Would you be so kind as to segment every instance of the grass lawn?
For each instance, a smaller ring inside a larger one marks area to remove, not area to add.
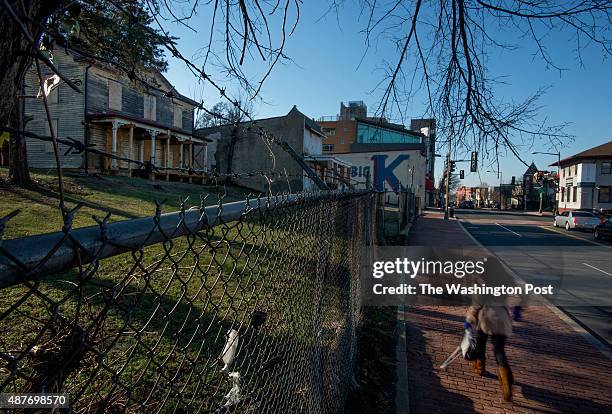
[[[0,353],[18,358],[16,367],[21,376],[13,377],[0,357],[0,386],[6,381],[12,385],[1,392],[25,391],[53,376],[78,404],[78,408],[109,406],[121,411],[171,412],[179,406],[190,412],[208,412],[222,405],[232,383],[220,370],[219,358],[229,329],[240,330],[240,346],[233,369],[242,375],[243,393],[260,404],[261,412],[283,407],[289,412],[297,412],[307,398],[316,337],[324,348],[320,357],[330,375],[330,390],[339,390],[345,363],[342,352],[347,346],[351,287],[349,279],[357,277],[350,229],[355,219],[344,212],[357,210],[356,199],[338,202],[336,215],[326,274],[319,268],[321,225],[335,216],[322,213],[318,203],[280,210],[272,215],[255,213],[238,222],[230,223],[100,261],[89,277],[75,269],[45,277],[34,294],[25,285],[0,290]],[[215,204],[222,188],[114,177],[66,177],[70,206],[79,201],[88,203],[77,217],[75,226],[95,225],[91,215],[103,216],[110,210],[115,220],[153,215],[156,200],[168,199],[164,211],[178,210],[181,197],[189,196],[192,205],[199,205],[200,194],[211,194],[208,204]],[[63,226],[57,204],[57,183],[52,175],[33,174],[44,191],[15,189],[0,181],[0,216],[18,208],[23,211],[6,226],[6,239],[59,230]],[[245,199],[245,190],[228,188],[225,202]],[[253,315],[265,315],[261,327],[254,327]],[[328,394],[329,401],[341,401],[340,395]],[[322,315],[317,319],[314,309],[321,309]],[[82,339],[92,348],[80,347]],[[21,300],[16,310],[10,307]],[[5,179],[7,170],[0,170]]]
[[[73,175],[64,177],[67,206],[72,208],[79,202],[85,203],[75,218],[74,227],[81,227],[95,225],[92,214],[102,218],[109,212],[113,221],[139,217],[152,216],[155,212],[155,201],[167,200],[164,206],[164,212],[178,211],[181,198],[189,197],[188,206],[199,205],[201,196],[208,196],[206,205],[217,204],[219,195],[225,191],[223,186],[210,186],[175,182],[153,181],[143,179],[104,175],[87,177]],[[5,229],[4,239],[9,239],[61,230],[63,223],[59,208],[58,183],[55,174],[31,173],[32,177],[39,188],[35,190],[27,190],[7,184],[8,169],[0,167],[0,218],[16,209],[21,209],[20,214],[11,220]],[[243,200],[248,194],[247,190],[228,186],[225,202]]]

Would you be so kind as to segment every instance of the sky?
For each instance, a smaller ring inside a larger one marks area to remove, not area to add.
[[[395,61],[398,55],[396,47],[384,38],[373,44],[362,60],[365,49],[365,37],[362,31],[366,24],[365,18],[350,0],[336,13],[324,14],[328,1],[308,0],[301,4],[299,21],[295,32],[287,40],[285,53],[294,61],[277,65],[263,87],[261,94],[263,101],[255,104],[254,113],[259,118],[284,115],[295,105],[305,114],[313,118],[338,114],[341,101],[364,100],[371,112],[376,109],[381,93],[377,87],[383,75],[380,68],[384,61]],[[521,101],[542,87],[548,87],[546,94],[538,101],[540,118],[552,124],[570,123],[565,132],[575,136],[574,140],[566,143],[559,149],[563,158],[597,145],[612,140],[612,81],[612,62],[603,58],[601,50],[595,47],[588,47],[582,52],[583,66],[574,59],[573,46],[564,32],[546,39],[548,49],[557,62],[565,69],[562,73],[553,68],[547,68],[542,59],[534,55],[534,44],[524,44],[511,33],[500,33],[522,46],[514,50],[498,50],[489,54],[488,68],[492,76],[504,76],[504,84],[496,88],[497,97],[506,101]],[[169,71],[165,74],[181,93],[211,105],[222,99],[217,93],[198,84],[196,77],[177,59],[169,57]],[[194,32],[179,25],[166,24],[172,34],[179,37],[178,46],[185,56],[192,57],[206,42],[210,20],[204,8],[190,23],[199,33]],[[530,154],[535,151],[557,152],[553,148],[524,146],[519,149],[526,162],[535,162],[539,169],[551,169],[547,166],[556,160],[556,156]],[[474,186],[484,182],[494,186],[499,183],[498,174],[486,172],[487,167],[482,164],[480,173],[469,173],[469,166],[467,162],[458,166],[466,171],[466,179],[462,181],[463,185]],[[520,177],[527,168],[511,154],[502,154],[500,166],[505,184],[513,176]],[[408,119],[422,117],[425,110],[425,95],[421,93],[404,106]],[[436,169],[436,183],[440,177],[443,162],[438,158]],[[438,152],[445,153],[445,149],[439,147]],[[251,68],[247,63],[246,68],[247,74]],[[253,65],[253,74],[259,73]]]

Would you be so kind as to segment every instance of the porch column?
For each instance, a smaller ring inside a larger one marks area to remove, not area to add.
[[[144,150],[145,144],[143,140],[141,140],[139,144],[139,161],[144,162]]]
[[[117,155],[117,136],[118,124],[115,120],[112,123],[112,139],[111,152],[113,156],[114,157],[118,156]],[[117,159],[112,157],[111,164],[111,169],[113,170],[117,170],[118,166]]]
[[[152,130],[150,131],[151,135],[151,150],[150,161],[153,167],[157,166],[156,165],[156,138],[157,132],[156,130]],[[155,173],[153,170],[151,173],[151,177],[149,177],[153,180],[155,180]]]
[[[129,134],[128,153],[128,157],[129,159],[133,159],[133,140],[134,124],[130,125]],[[132,163],[128,161],[128,175],[131,176],[132,174]]]
[[[195,171],[195,166],[194,159],[195,161],[194,154],[194,146],[192,141],[189,142],[190,148],[190,167],[194,169]],[[190,174],[189,178],[189,182],[192,183],[192,177]]]
[[[184,165],[184,146],[183,142],[181,142],[179,148],[179,168],[183,169]]]
[[[168,130],[168,136],[167,141],[165,163],[166,168],[172,168],[170,157],[171,145],[171,137]],[[168,181],[170,180],[170,176],[171,170],[166,169],[166,180]]]
[[[153,130],[151,132],[151,157],[150,155],[151,160],[151,164],[156,167],[156,139],[157,131]]]

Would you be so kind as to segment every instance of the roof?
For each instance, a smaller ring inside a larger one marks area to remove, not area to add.
[[[238,125],[251,124],[254,122],[258,122],[282,118],[289,116],[292,112],[296,113],[303,117],[304,117],[305,127],[320,136],[325,138],[320,126],[315,121],[304,114],[294,105],[290,111],[285,115],[271,117],[265,118],[260,118],[253,121],[249,120],[238,122]],[[234,123],[227,123],[216,126],[201,128],[196,129],[195,132],[198,136],[203,135],[209,132],[215,131],[221,128],[230,126],[234,126]]]
[[[549,166],[559,166],[559,164],[562,166],[578,161],[586,159],[595,159],[608,158],[612,159],[612,141],[608,142],[600,145],[586,150],[569,157],[563,159],[559,162],[555,162]]]
[[[177,133],[194,137],[196,136],[192,133],[184,129],[173,127],[175,126],[170,127],[161,123],[147,119],[128,115],[122,113],[108,112],[99,112],[95,113],[88,113],[87,118],[94,119],[121,118],[130,121],[136,122],[140,124],[148,125],[155,128],[163,130],[168,130]],[[209,142],[214,142],[207,138],[198,136],[197,138]]]
[[[523,173],[523,176],[527,176],[528,175],[532,176],[534,173],[538,171],[538,169],[535,164],[536,163],[532,162],[528,169]]]
[[[353,164],[352,163],[348,161],[338,157],[333,154],[313,154],[311,155],[305,155],[304,158],[305,160],[316,161],[330,161],[349,167],[353,166]]]

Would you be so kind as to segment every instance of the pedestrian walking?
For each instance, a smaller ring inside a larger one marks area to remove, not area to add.
[[[475,373],[481,376],[485,374],[486,347],[487,341],[490,335],[497,364],[498,378],[501,388],[504,400],[509,401],[512,399],[512,394],[513,376],[505,351],[505,345],[507,338],[512,334],[512,320],[510,311],[507,306],[499,305],[471,305],[467,312],[465,325],[466,329],[473,329],[477,331],[476,338],[476,348],[478,357],[473,362],[473,368]]]

